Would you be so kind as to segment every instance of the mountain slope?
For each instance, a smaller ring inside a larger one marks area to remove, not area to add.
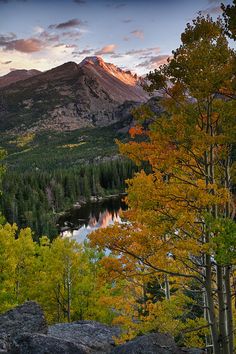
[[[44,130],[53,130],[57,131],[74,130],[87,127],[106,126],[127,118],[130,113],[130,108],[147,99],[147,94],[142,88],[138,77],[111,64],[104,63],[103,59],[96,57],[90,57],[84,59],[79,65],[73,62],[69,62],[48,71],[27,79],[23,81],[19,81],[8,86],[0,89],[0,131],[9,131],[13,133],[17,133],[27,131],[36,132]]]
[[[5,87],[13,83],[15,83],[19,81],[25,80],[36,75],[40,74],[41,72],[35,69],[29,70],[21,69],[23,70],[14,70],[7,74],[1,77],[0,78],[0,87]]]

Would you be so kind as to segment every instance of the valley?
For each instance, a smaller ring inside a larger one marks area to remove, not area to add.
[[[128,132],[134,123],[132,114],[132,110],[142,103],[148,96],[140,85],[141,81],[137,76],[118,68],[112,64],[106,63],[99,57],[85,58],[80,64],[67,63],[44,73],[36,72],[11,72],[10,81],[8,75],[0,80],[0,144],[7,154],[3,162],[6,168],[6,172],[3,178],[3,187],[6,192],[3,196],[0,203],[3,214],[10,223],[16,222],[20,227],[30,226],[35,233],[35,239],[46,233],[50,238],[56,237],[60,231],[57,225],[59,215],[82,198],[86,200],[93,196],[103,196],[116,193],[124,192],[126,179],[131,178],[136,168],[132,162],[120,157],[116,143],[116,139],[124,142],[128,141]]]

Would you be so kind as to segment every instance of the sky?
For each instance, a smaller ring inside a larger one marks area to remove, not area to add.
[[[221,14],[220,4],[222,0],[76,0],[0,0],[0,77],[15,69],[36,69],[45,71],[69,61],[80,62],[87,56],[101,56],[106,62],[110,62],[124,69],[128,69],[138,74],[143,75],[164,63],[174,49],[180,45],[180,35],[184,31],[186,24],[196,17],[200,10],[205,16],[208,12],[214,19]],[[225,4],[231,4],[230,0],[223,0]]]

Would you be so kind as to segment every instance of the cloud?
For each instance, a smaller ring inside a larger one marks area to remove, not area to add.
[[[65,45],[65,48],[77,48],[77,45],[75,44],[69,44]]]
[[[35,26],[34,29],[34,33],[39,34],[43,33],[44,32],[44,28],[40,26]]]
[[[58,43],[53,46],[55,48],[63,47],[66,45],[63,43]]]
[[[12,61],[10,59],[9,61],[1,62],[1,64],[6,65],[12,63]]]
[[[157,54],[158,53],[160,52],[160,48],[158,47],[153,47],[151,48],[137,49],[133,50],[135,49],[130,50],[125,53],[127,55],[140,55],[142,54],[147,56],[152,54],[153,52]]]
[[[14,50],[25,53],[28,53],[40,51],[43,47],[43,42],[40,40],[36,38],[30,38],[28,39],[17,39],[3,42],[2,43],[0,39],[0,47],[1,45],[4,49],[5,50]]]
[[[82,33],[79,31],[66,31],[68,32],[63,32],[62,35],[64,37],[72,39],[76,39],[77,37],[77,39],[81,37]]]
[[[5,35],[1,34],[0,35],[0,46],[3,46],[8,42],[16,39],[17,37],[15,33],[12,32]]]
[[[75,3],[81,5],[79,4],[84,4],[87,2],[84,0],[74,0]]]
[[[123,39],[125,41],[129,41],[131,39],[127,36],[124,36]]]
[[[144,38],[144,32],[141,30],[136,30],[138,29],[131,31],[130,33],[137,38],[142,39]]]
[[[112,54],[111,57],[115,59],[118,58],[122,58],[126,55],[122,54],[116,53],[118,54]]]
[[[109,3],[105,6],[115,8],[116,9],[120,9],[125,7],[126,5],[126,3],[121,3],[111,2],[113,3]]]
[[[144,67],[148,69],[154,69],[166,63],[168,58],[171,56],[169,55],[157,55],[159,56],[154,56],[148,59],[143,62],[136,65],[136,67]]]
[[[52,24],[47,27],[50,29],[64,29],[73,27],[80,26],[85,24],[86,23],[80,20],[75,18],[75,19],[68,20],[68,21],[57,24]]]
[[[125,23],[131,23],[132,21],[132,19],[130,18],[125,18],[127,19],[123,19],[122,22]]]
[[[47,42],[51,42],[58,41],[59,39],[59,35],[57,34],[50,33],[46,31],[44,31],[40,33],[40,38],[46,41]]]
[[[107,45],[102,48],[96,52],[95,51],[95,55],[113,54],[115,53],[115,50],[117,46],[114,44],[110,44],[108,45]]]
[[[216,14],[217,15],[222,13],[222,10],[220,5],[218,6],[212,6],[207,8],[207,9],[200,11],[202,15],[212,14]]]
[[[93,53],[94,51],[94,49],[92,48],[86,48],[80,51],[75,51],[71,53],[76,57],[76,56],[89,55]]]

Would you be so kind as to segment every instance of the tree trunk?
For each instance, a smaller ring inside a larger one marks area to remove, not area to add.
[[[164,276],[165,288],[165,296],[166,300],[170,300],[170,287],[169,282],[168,275],[165,274]]]
[[[205,259],[206,259],[205,263],[206,269],[205,286],[207,303],[208,311],[208,319],[210,327],[214,354],[222,354],[220,349],[219,342],[219,338],[217,325],[215,315],[214,303],[212,293],[212,276],[211,263],[211,259],[210,255],[206,254]]]
[[[232,354],[234,353],[234,339],[233,322],[232,303],[231,293],[230,276],[230,266],[227,266],[225,270],[225,284],[226,296],[226,300],[227,328],[228,333],[229,349],[229,353]]]
[[[222,352],[222,354],[229,354],[228,338],[227,327],[226,329],[227,324],[226,317],[225,295],[224,282],[224,274],[223,270],[224,270],[223,266],[218,265],[217,268],[217,287],[219,314],[219,332],[220,330],[219,337],[219,341]]]

